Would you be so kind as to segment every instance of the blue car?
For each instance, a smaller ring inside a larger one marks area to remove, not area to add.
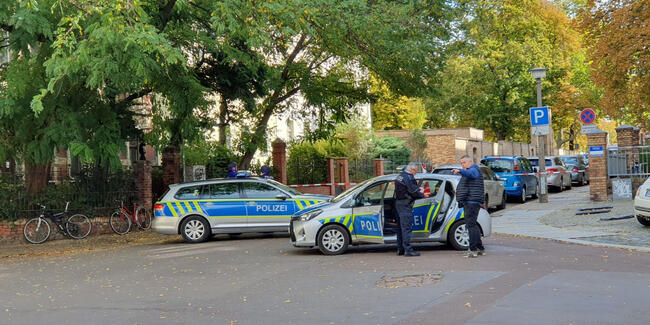
[[[529,160],[524,157],[518,156],[489,156],[483,158],[480,162],[492,170],[504,183],[505,190],[508,197],[514,198],[523,203],[528,197],[537,198],[538,179]]]

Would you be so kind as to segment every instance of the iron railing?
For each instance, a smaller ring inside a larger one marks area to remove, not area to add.
[[[633,146],[631,147],[620,147],[608,148],[607,153],[607,168],[609,177],[650,177],[650,146]]]

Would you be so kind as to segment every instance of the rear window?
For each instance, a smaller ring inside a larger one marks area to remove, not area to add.
[[[578,160],[577,157],[561,157],[562,161],[566,164],[571,164],[576,165],[578,164]]]
[[[512,172],[513,168],[513,162],[512,160],[490,159],[486,159],[481,162],[495,172]]]
[[[174,197],[179,200],[196,200],[200,198],[201,194],[201,190],[202,186],[192,186],[188,187],[185,187],[178,190]]]
[[[452,169],[434,169],[432,173],[436,174],[449,175],[453,175]]]

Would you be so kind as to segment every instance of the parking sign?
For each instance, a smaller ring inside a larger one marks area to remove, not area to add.
[[[530,108],[529,113],[530,113],[531,129],[533,135],[548,135],[550,132],[551,110],[546,106],[542,107],[534,107]]]

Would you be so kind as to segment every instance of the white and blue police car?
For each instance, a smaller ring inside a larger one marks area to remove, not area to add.
[[[384,175],[367,180],[328,201],[319,203],[299,211],[292,216],[289,229],[291,242],[295,247],[317,248],[325,255],[335,255],[344,253],[349,245],[396,243],[397,220],[394,209],[395,195],[395,179],[398,175]],[[463,210],[455,200],[455,189],[461,177],[453,175],[429,174],[416,174],[415,177],[420,187],[431,192],[432,196],[414,201],[412,242],[445,242],[458,250],[467,250],[469,245],[469,237],[466,229]],[[491,232],[491,218],[487,210],[481,209],[477,219],[482,236],[487,237]]]
[[[162,234],[180,234],[187,242],[196,243],[204,241],[216,234],[238,234],[248,232],[286,232],[291,216],[297,211],[330,199],[330,196],[303,194],[273,180],[253,177],[241,177],[243,178],[218,179],[177,184],[170,185],[168,190],[154,206],[154,217],[151,228]]]

